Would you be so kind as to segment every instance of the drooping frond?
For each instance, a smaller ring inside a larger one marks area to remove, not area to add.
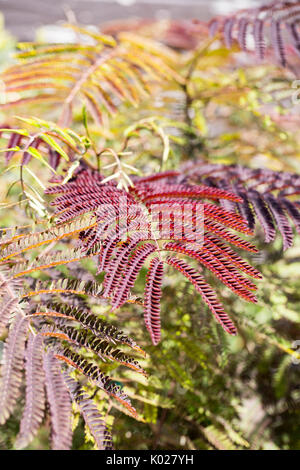
[[[221,189],[209,188],[206,186],[192,186],[176,184],[170,184],[156,183],[155,185],[151,184],[142,183],[132,189],[132,192],[138,196],[144,203],[151,201],[152,203],[156,200],[162,200],[166,197],[173,198],[171,197],[184,198],[205,198],[214,200],[225,199],[233,201],[239,201],[238,197],[231,193],[231,194]]]
[[[137,248],[129,259],[128,262],[128,269],[125,275],[122,279],[112,300],[112,308],[115,309],[119,307],[124,304],[129,295],[131,287],[132,288],[145,261],[149,256],[150,254],[155,252],[155,246],[151,243],[145,243],[145,244]]]
[[[254,229],[257,218],[265,234],[265,241],[268,243],[274,241],[276,237],[276,228],[280,233],[283,240],[283,249],[285,250],[292,246],[294,237],[292,228],[293,224],[298,233],[300,233],[300,211],[299,202],[295,198],[300,192],[300,179],[299,175],[285,172],[278,172],[267,169],[253,169],[236,165],[206,164],[200,160],[198,163],[187,165],[185,171],[186,178],[197,183],[204,183],[217,188],[224,186],[224,179],[226,179],[227,188],[240,196],[242,202],[236,202],[231,209],[242,215],[244,219],[248,221],[249,227]]]
[[[257,269],[252,266],[232,249],[227,245],[224,244],[220,239],[209,233],[206,233],[205,240],[208,244],[213,246],[217,250],[226,258],[239,269],[250,276],[256,279],[262,279],[262,275]]]
[[[252,233],[247,223],[241,215],[224,208],[222,202],[227,201],[233,204],[242,204],[243,198],[238,194],[212,185],[179,183],[180,175],[175,172],[160,173],[158,178],[151,179],[135,177],[135,185],[127,192],[118,188],[113,182],[105,183],[99,173],[89,170],[82,170],[68,183],[49,188],[48,194],[61,194],[52,202],[56,207],[56,213],[60,218],[57,228],[39,233],[35,236],[22,236],[7,241],[3,251],[6,260],[37,246],[56,241],[66,236],[78,236],[81,247],[74,251],[42,256],[28,265],[28,261],[13,267],[12,275],[14,279],[36,271],[79,260],[87,256],[99,255],[99,272],[105,271],[103,296],[109,298],[113,309],[118,308],[131,299],[131,291],[139,274],[147,259],[158,252],[171,251],[191,257],[213,273],[218,279],[235,293],[250,302],[257,302],[252,292],[257,287],[238,271],[259,279],[259,273],[223,242],[225,241],[237,247],[256,252],[256,248],[248,241],[232,233],[226,228],[246,234]],[[145,318],[147,327],[153,328],[151,335],[154,342],[157,343],[159,334],[159,290],[152,285],[153,279],[145,289]],[[161,241],[170,239],[174,241],[161,245]],[[210,198],[214,203],[204,202]],[[34,296],[34,291],[30,290],[30,296]],[[59,286],[56,292],[63,291]],[[47,294],[47,289],[40,289]]]
[[[71,416],[72,411],[69,393],[64,382],[61,369],[61,362],[72,366],[88,378],[92,386],[97,386],[124,406],[127,414],[137,418],[136,412],[128,398],[116,384],[96,366],[91,357],[99,361],[113,363],[127,367],[146,376],[146,373],[135,358],[119,347],[121,345],[129,346],[135,353],[145,354],[135,341],[120,330],[89,311],[88,304],[82,297],[92,296],[105,302],[102,286],[93,281],[87,281],[60,279],[45,281],[39,281],[33,286],[19,286],[18,282],[11,280],[11,271],[1,269],[1,289],[6,290],[15,300],[14,317],[10,317],[8,335],[4,349],[2,361],[2,374],[0,388],[0,423],[4,424],[13,410],[19,397],[24,371],[26,396],[19,434],[16,443],[16,448],[24,448],[30,443],[41,425],[45,408],[45,396],[44,387],[46,383],[47,399],[50,409],[53,449],[70,449],[72,441]],[[99,445],[103,437],[102,448],[111,444],[108,431],[100,426],[101,415],[92,399],[85,395],[82,390],[76,399],[88,424],[96,434],[95,438]],[[83,349],[88,353],[88,357],[81,356]],[[65,304],[58,300],[60,296],[64,296]],[[73,349],[67,348],[66,343]]]
[[[130,401],[126,394],[122,392],[121,388],[112,381],[107,375],[103,374],[96,364],[90,361],[87,361],[84,357],[68,348],[64,348],[63,350],[56,353],[55,356],[58,359],[66,363],[70,366],[78,370],[83,374],[93,383],[102,390],[110,396],[113,397],[123,405],[130,413],[132,417],[136,417],[137,415],[135,408],[132,406]]]
[[[29,444],[37,432],[42,421],[44,413],[45,401],[45,392],[44,388],[45,384],[45,376],[43,366],[43,338],[40,334],[34,335],[30,332],[26,352],[26,362],[25,369],[26,389],[25,406],[20,426],[20,431],[15,444],[17,448],[24,448]]]
[[[126,413],[136,418],[136,413],[128,398],[117,385],[89,360],[60,345],[68,342],[74,349],[90,351],[104,361],[108,360],[121,364],[145,375],[144,371],[135,359],[113,345],[117,343],[124,344],[136,351],[144,354],[135,342],[119,330],[88,311],[73,307],[72,296],[92,296],[102,299],[102,287],[94,282],[75,280],[51,280],[36,283],[34,287],[23,288],[13,293],[16,298],[16,313],[14,321],[11,325],[3,356],[1,395],[1,425],[5,422],[15,405],[18,397],[24,368],[23,361],[26,337],[29,333],[29,340],[27,346],[25,368],[26,400],[19,435],[16,442],[18,448],[27,447],[42,421],[44,404],[44,382],[46,382],[47,397],[50,407],[53,449],[70,449],[72,436],[71,425],[71,405],[63,382],[58,359],[74,367],[91,380],[91,383],[105,390],[107,394],[125,406]],[[81,393],[76,398],[87,423],[90,427],[100,448],[111,448],[111,439],[105,427],[101,428],[99,421],[101,415],[92,399]],[[43,304],[36,312],[32,312],[37,297],[44,303],[49,296],[66,295],[69,303],[48,303],[48,309]],[[2,287],[6,290],[17,284],[16,280],[11,281],[11,272],[7,271],[2,277]],[[22,312],[19,302],[22,298],[30,302],[30,307]],[[44,356],[45,381],[43,371],[42,356],[45,347],[49,350]],[[80,324],[84,329],[73,328],[74,322]]]
[[[151,261],[147,276],[144,297],[145,297],[144,304],[144,318],[146,326],[151,336],[153,344],[157,344],[160,339],[160,299],[162,294],[161,289],[162,282],[163,278],[163,262],[158,257],[154,257]]]
[[[79,35],[81,41],[73,44],[50,44],[30,43],[20,44],[19,62],[6,70],[1,77],[7,93],[7,102],[0,106],[5,109],[26,104],[31,106],[43,103],[43,107],[51,106],[61,110],[60,123],[65,126],[71,122],[73,113],[78,103],[84,103],[91,116],[98,125],[103,125],[103,115],[116,113],[119,103],[125,101],[137,106],[141,99],[148,96],[150,87],[150,80],[177,80],[182,83],[182,78],[175,70],[177,55],[171,50],[161,48],[153,41],[142,41],[134,34],[122,34],[117,41],[111,37],[89,32],[83,28],[74,27]],[[15,93],[20,95],[16,100]]]
[[[10,327],[8,337],[5,343],[2,360],[2,367],[0,389],[0,424],[4,424],[10,415],[14,408],[20,393],[20,389],[24,368],[24,356],[25,344],[27,333],[27,325],[22,314],[18,313]]]
[[[300,17],[300,3],[298,0],[290,1],[281,1],[277,0],[263,6],[255,8],[241,10],[236,13],[229,16],[213,18],[210,24],[211,26],[210,30],[212,36],[218,33],[224,38],[225,44],[230,49],[235,41],[237,42],[242,50],[247,51],[253,50],[250,45],[250,35],[254,43],[254,50],[258,58],[264,59],[270,50],[278,62],[283,66],[288,66],[288,56],[291,48],[299,57],[300,51],[300,46],[298,26]]]
[[[86,392],[82,388],[79,383],[72,378],[68,373],[64,373],[64,379],[67,385],[73,401],[77,404],[85,422],[94,439],[97,446],[98,450],[113,450],[112,436],[106,424],[103,416],[99,412],[96,405]]]
[[[64,382],[59,361],[58,361],[51,350],[44,355],[45,384],[46,383],[47,398],[49,402],[51,415],[52,439],[52,446],[53,450],[68,450],[71,448],[72,440],[71,417],[72,410],[71,403],[68,391]]]
[[[0,307],[1,311],[0,324],[0,332],[9,322],[10,317],[13,313],[14,309],[18,303],[18,299],[15,297],[11,297],[11,295],[6,293],[2,295],[1,296],[1,300]]]
[[[0,333],[9,324],[10,320],[13,315],[14,311],[17,310],[17,306],[19,301],[19,291],[21,288],[20,284],[17,280],[11,279],[9,270],[2,266],[0,270]]]
[[[205,281],[203,277],[199,272],[190,266],[184,261],[177,258],[170,257],[166,259],[167,264],[173,267],[182,273],[194,286],[201,296],[204,301],[208,306],[218,321],[222,326],[224,330],[231,334],[236,334],[237,330],[233,323],[228,316],[219,302],[213,290]]]
[[[213,273],[229,288],[238,295],[252,302],[256,302],[256,297],[250,292],[256,289],[255,285],[251,283],[248,279],[239,274],[237,270],[229,264],[219,255],[215,256],[213,250],[206,250],[203,254],[198,252],[196,244],[184,245],[179,242],[169,242],[163,248],[168,251],[172,251],[184,254],[198,261]]]

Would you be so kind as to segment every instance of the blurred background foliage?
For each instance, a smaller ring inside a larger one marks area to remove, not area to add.
[[[300,449],[300,364],[294,353],[300,338],[299,314],[300,302],[300,240],[297,236],[294,247],[283,253],[280,238],[273,244],[266,245],[258,229],[256,239],[261,252],[250,259],[262,272],[265,278],[259,283],[258,304],[250,305],[237,299],[214,281],[222,295],[224,306],[239,327],[239,336],[230,338],[217,325],[206,307],[189,284],[174,272],[166,278],[162,303],[162,341],[157,347],[152,346],[143,324],[142,313],[136,306],[128,306],[114,315],[103,305],[91,304],[91,309],[131,334],[149,356],[140,363],[149,373],[148,379],[128,370],[114,369],[115,365],[107,364],[106,369],[133,400],[143,419],[137,422],[120,411],[115,403],[105,401],[99,391],[99,409],[104,410],[114,430],[115,448],[123,449]],[[237,163],[255,168],[266,167],[277,170],[299,172],[299,107],[293,103],[292,74],[272,65],[256,64],[239,53],[203,39],[196,48],[182,53],[177,72],[188,78],[184,85],[170,83],[156,84],[152,95],[135,108],[123,102],[114,117],[105,119],[101,128],[88,119],[88,131],[99,147],[112,147],[120,152],[127,136],[126,163],[136,166],[144,175],[161,169],[164,154],[164,169],[177,169],[182,162],[201,157],[204,161],[222,163]],[[17,154],[6,168],[3,156],[0,161],[0,224],[2,228],[28,224],[34,230],[41,215],[27,199],[20,201],[19,162]],[[41,208],[48,207],[42,190],[49,182],[49,170],[35,158],[24,176]],[[16,413],[0,431],[0,449],[13,449],[23,402]],[[74,449],[89,449],[93,447],[92,439],[74,408]],[[59,269],[70,277],[89,279],[95,277],[96,266],[91,260]],[[0,67],[13,60],[15,41],[4,29],[2,24],[0,35]],[[48,449],[49,427],[47,421],[28,449]],[[82,109],[78,107],[73,128],[82,135],[87,131],[82,118]],[[139,31],[140,35],[150,36],[163,30],[164,24],[153,24]],[[42,106],[33,112],[39,117],[55,120],[55,114]],[[1,115],[2,122],[14,122],[13,111]],[[29,105],[17,114],[31,116],[32,111]],[[47,27],[38,31],[39,39],[47,38]]]

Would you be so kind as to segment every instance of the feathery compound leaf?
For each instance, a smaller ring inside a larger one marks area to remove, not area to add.
[[[27,331],[27,323],[22,314],[18,313],[10,327],[8,337],[5,343],[2,361],[2,370],[0,388],[0,424],[4,424],[10,415],[14,408],[20,393],[20,389],[24,367],[24,354]]]
[[[249,50],[247,46],[247,37],[249,33],[253,37],[256,54],[260,59],[264,59],[267,50],[270,49],[279,63],[284,67],[289,65],[287,60],[290,46],[299,54],[299,35],[297,28],[300,16],[300,1],[292,1],[288,2],[278,0],[270,3],[259,8],[245,9],[232,15],[210,21],[210,32],[213,37],[218,31],[223,36],[226,47],[231,48],[235,39],[237,41],[241,49],[245,51]],[[283,31],[287,29],[288,35]],[[270,42],[270,46],[266,47],[268,42]]]
[[[270,242],[274,240],[276,236],[276,231],[273,220],[267,205],[266,204],[264,198],[256,191],[252,190],[249,194],[249,199],[251,202],[256,215],[260,222],[262,226],[265,233],[265,241]]]
[[[83,374],[87,376],[94,384],[109,395],[113,397],[123,405],[130,413],[132,417],[136,417],[137,415],[136,411],[133,407],[127,395],[122,392],[121,388],[112,381],[109,377],[102,373],[98,367],[93,363],[88,361],[82,356],[74,352],[67,348],[62,349],[64,350],[58,352],[55,356],[58,359],[65,362],[70,366],[77,369]]]
[[[97,298],[102,298],[102,294],[103,290],[101,285],[94,281],[82,281],[74,279],[63,278],[63,279],[54,280],[48,281],[38,281],[35,285],[34,289],[29,288],[25,288],[22,293],[22,298],[32,297],[34,296],[46,294],[52,295],[61,294],[68,294],[85,295]]]
[[[297,55],[300,56],[300,38],[299,34],[297,30],[297,23],[295,20],[295,22],[287,24],[287,27],[289,31],[292,43],[292,44]]]
[[[1,266],[0,273],[0,335],[4,328],[8,325],[12,317],[14,312],[17,310],[17,306],[19,301],[19,291],[21,287],[19,282],[15,280],[11,279],[9,271]]]
[[[30,266],[28,262],[20,263],[12,270],[13,278],[17,278],[39,270],[49,269],[50,268],[79,261],[85,258],[94,256],[99,251],[99,247],[96,246],[91,249],[89,253],[85,254],[84,255],[80,249],[71,249],[64,251],[57,252],[50,255],[42,256],[36,260],[35,260]]]
[[[72,327],[70,327],[60,324],[57,329],[47,330],[43,331],[42,335],[45,336],[61,338],[62,340],[70,342],[72,346],[76,344],[79,348],[84,347],[88,349],[98,356],[103,360],[107,359],[118,362],[123,365],[145,375],[146,373],[135,359],[129,356],[119,349],[115,349],[109,342],[101,339],[97,336],[87,331],[80,331]]]
[[[169,242],[163,248],[168,251],[173,251],[184,254],[198,261],[214,274],[230,289],[238,295],[251,302],[255,302],[257,301],[254,295],[248,290],[255,290],[256,286],[253,284],[249,284],[247,279],[239,275],[239,273],[233,269],[230,265],[228,266],[222,257],[215,256],[214,251],[208,249],[198,252],[193,244],[186,246],[180,243]]]
[[[233,39],[232,35],[234,24],[235,26],[236,19],[233,17],[225,20],[223,26],[223,30],[225,42],[227,48],[231,48],[233,43]]]
[[[243,204],[244,200],[239,194],[234,193],[229,185],[227,191],[213,185],[179,183],[181,176],[176,172],[159,173],[157,178],[143,178],[135,177],[135,186],[129,188],[129,193],[108,182],[103,183],[101,174],[88,170],[82,170],[70,183],[51,188],[47,192],[51,194],[61,194],[53,201],[58,215],[63,211],[63,220],[69,220],[87,211],[95,211],[98,226],[81,234],[80,239],[84,250],[101,240],[98,273],[105,271],[103,295],[111,298],[112,310],[121,307],[130,297],[130,293],[141,270],[148,257],[165,250],[177,251],[193,258],[206,267],[236,294],[251,302],[256,302],[256,298],[251,291],[256,289],[255,285],[241,274],[238,269],[259,279],[260,274],[231,249],[222,243],[222,239],[240,248],[257,253],[256,247],[249,242],[228,231],[224,227],[248,234],[252,234],[246,220],[239,214],[213,203],[202,202],[201,199],[224,200],[236,205]],[[159,311],[160,289],[153,284],[157,280],[148,278],[145,293],[145,320],[155,345],[159,340]],[[157,261],[150,261],[150,274],[156,267],[160,285],[162,280],[158,273],[162,267],[162,260],[159,256],[160,263],[156,266]],[[175,240],[161,248],[160,241]],[[205,235],[214,235],[214,239],[207,237]],[[153,222],[157,225],[154,231]],[[193,247],[188,246],[193,243]]]
[[[275,54],[279,62],[284,68],[286,65],[286,55],[283,40],[281,29],[281,25],[280,21],[279,21],[272,19],[271,26],[271,33],[272,41],[274,46]]]
[[[282,205],[293,222],[295,226],[297,232],[300,233],[300,214],[298,206],[296,204],[285,198],[279,198],[279,201],[281,205]]]
[[[72,409],[69,394],[65,384],[63,378],[59,361],[58,361],[51,350],[44,355],[44,361],[43,361],[45,373],[47,397],[50,405],[51,423],[52,434],[51,434],[53,450],[68,450],[71,448],[72,440],[71,417]]]
[[[264,35],[264,21],[258,18],[257,17],[254,21],[253,28],[253,35],[255,43],[255,47],[256,53],[259,59],[263,60],[265,56],[265,52],[266,46]]]
[[[143,202],[165,197],[176,197],[197,198],[220,199],[227,199],[233,201],[239,202],[240,198],[233,194],[219,189],[206,186],[193,186],[177,184],[168,184],[156,183],[155,185],[147,184],[141,184],[132,189],[132,192],[136,194]]]
[[[116,309],[125,303],[129,295],[130,288],[132,288],[145,261],[148,256],[155,251],[155,247],[152,243],[147,243],[142,246],[137,248],[134,252],[132,256],[128,261],[128,268],[125,275],[121,280],[117,291],[112,299],[112,310]]]
[[[95,223],[92,218],[87,216],[71,222],[43,231],[44,232],[31,233],[24,235],[15,241],[12,239],[6,242],[7,246],[1,251],[1,260],[3,261],[27,251],[62,239],[66,237],[71,237],[84,230],[87,230],[95,225]]]
[[[265,199],[268,203],[268,205],[277,224],[279,230],[283,238],[283,249],[285,250],[292,246],[293,242],[293,232],[290,226],[289,222],[279,201],[275,199],[275,197],[271,194],[265,196]]]
[[[234,335],[238,332],[232,321],[224,310],[222,306],[219,302],[212,288],[206,283],[204,279],[197,270],[190,266],[184,261],[177,258],[168,257],[165,262],[179,271],[193,284],[195,288],[200,294],[202,298],[209,308],[217,320],[228,333]]]
[[[49,303],[46,310],[42,312],[37,312],[33,315],[41,315],[50,316],[54,318],[56,317],[63,316],[69,319],[78,321],[82,326],[91,330],[98,337],[114,343],[118,342],[124,344],[137,351],[145,355],[144,351],[137,345],[135,341],[126,335],[120,330],[93,314],[86,310],[69,305],[60,303]]]
[[[44,388],[45,380],[45,376],[43,368],[43,338],[40,334],[34,335],[29,333],[29,337],[26,352],[25,376],[26,382],[26,391],[25,406],[20,426],[20,431],[15,444],[17,448],[24,448],[30,443],[38,430],[43,418],[45,403],[45,392]]]
[[[64,373],[64,379],[67,385],[73,401],[77,403],[81,414],[92,435],[99,450],[113,450],[112,437],[105,422],[104,418],[93,401],[89,396],[82,388],[79,383],[72,378],[68,373]]]
[[[201,183],[203,180],[208,184],[215,186],[223,185],[223,180],[226,175],[228,185],[232,191],[239,195],[242,201],[235,204],[234,210],[239,212],[248,222],[250,228],[254,228],[256,218],[258,219],[265,235],[265,241],[268,243],[274,241],[276,237],[276,227],[282,235],[283,241],[283,249],[285,250],[293,245],[293,231],[291,225],[291,221],[299,233],[300,222],[300,216],[299,205],[294,201],[289,199],[300,192],[300,180],[299,175],[290,173],[278,172],[266,169],[253,169],[236,165],[207,165],[200,161],[199,163],[188,165],[187,172],[187,177],[192,179],[192,181]],[[215,231],[218,236],[222,237],[222,233]]]
[[[245,51],[247,50],[247,32],[249,24],[249,23],[248,19],[244,18],[240,18],[238,22],[238,33],[237,38],[240,48]]]
[[[5,294],[1,295],[0,306],[0,335],[2,331],[9,323],[10,319],[14,312],[16,307],[18,304],[18,299],[16,298],[12,298],[9,292]]]
[[[126,269],[126,264],[130,255],[130,254],[145,237],[143,233],[138,233],[133,235],[130,241],[118,246],[112,251],[111,256],[114,257],[108,264],[107,262],[106,272],[104,280],[104,295],[108,296],[112,294],[116,288],[118,288],[121,279]],[[101,261],[105,267],[105,259],[102,254]]]
[[[230,247],[226,245],[219,239],[212,234],[206,233],[204,238],[207,243],[213,245],[213,247],[217,249],[222,255],[226,257],[237,267],[242,271],[251,276],[257,279],[262,279],[261,273],[255,268],[249,264],[234,251]]]
[[[175,70],[177,54],[166,48],[168,53],[163,53],[163,49],[153,41],[143,40],[141,45],[139,39],[133,35],[120,35],[117,42],[112,38],[91,33],[83,28],[78,27],[80,43],[68,45],[64,44],[44,45],[31,43],[22,45],[23,50],[19,55],[19,63],[8,68],[2,75],[2,79],[9,94],[6,102],[1,108],[8,108],[23,105],[25,101],[31,105],[39,105],[42,101],[45,107],[51,106],[58,107],[61,111],[60,122],[64,125],[68,125],[78,104],[85,104],[89,113],[98,125],[103,123],[103,116],[115,112],[117,106],[113,103],[129,102],[135,105],[143,98],[148,95],[149,89],[148,82],[152,79],[158,81],[163,80],[176,80],[182,83],[183,79]],[[21,96],[15,101],[14,92],[18,92]],[[57,148],[58,153],[64,157],[66,156]]]
[[[145,289],[144,299],[144,318],[146,326],[151,336],[152,342],[156,345],[160,340],[160,308],[161,288],[163,277],[163,261],[156,257],[151,260],[150,266],[148,271]]]

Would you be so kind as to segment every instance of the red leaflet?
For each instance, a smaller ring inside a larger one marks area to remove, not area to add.
[[[177,171],[167,171],[165,172],[157,173],[144,177],[140,177],[138,180],[139,183],[146,183],[155,181],[168,178],[175,177],[181,174]]]
[[[154,257],[151,261],[147,276],[144,297],[145,297],[144,304],[144,318],[146,326],[151,336],[152,341],[155,346],[160,340],[161,331],[160,328],[160,299],[162,294],[161,289],[162,282],[163,278],[163,262],[158,257]]]
[[[150,243],[146,243],[135,250],[132,255],[128,261],[127,266],[126,273],[120,282],[116,293],[112,299],[112,308],[113,310],[119,307],[124,304],[129,295],[130,289],[132,288],[145,261],[148,256],[155,251],[155,246]]]
[[[107,266],[103,286],[104,284],[104,295],[110,295],[115,289],[119,284],[122,276],[126,267],[128,259],[131,253],[137,246],[139,242],[145,238],[143,233],[138,233],[133,235],[133,238],[128,242],[126,242],[120,246],[116,247],[112,255],[113,259],[109,263]]]
[[[225,239],[225,240],[234,245],[245,250],[256,253],[258,252],[258,250],[254,245],[247,241],[225,230],[223,227],[216,223],[206,220],[205,219],[204,225],[205,229],[216,234],[217,235],[221,238]]]
[[[164,249],[168,251],[173,251],[184,254],[194,259],[195,259],[211,271],[229,288],[238,295],[251,302],[256,302],[255,296],[248,291],[254,289],[255,285],[248,286],[247,279],[241,277],[238,272],[233,272],[233,269],[228,269],[221,259],[216,257],[214,253],[205,248],[199,251],[193,248],[197,247],[193,243],[192,247],[186,246],[180,243],[171,242],[164,245]]]
[[[219,199],[226,199],[237,202],[241,202],[241,199],[235,195],[219,189],[202,185],[198,186],[194,186],[179,184],[164,184],[159,183],[155,184],[138,184],[130,191],[135,194],[144,202],[164,197],[175,197],[196,198]]]
[[[214,315],[215,317],[222,326],[224,330],[233,335],[237,333],[236,327],[235,326],[224,310],[222,305],[219,302],[214,292],[211,288],[205,281],[203,277],[195,269],[190,266],[184,261],[180,259],[170,257],[166,259],[166,263],[173,267],[182,273],[191,282],[202,297],[202,298]]]

